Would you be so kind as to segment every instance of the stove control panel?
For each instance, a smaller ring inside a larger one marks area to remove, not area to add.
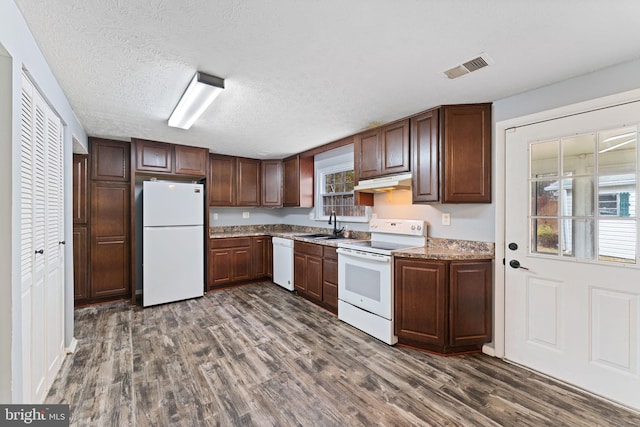
[[[426,226],[425,221],[421,220],[393,219],[372,219],[369,224],[369,232],[396,234],[414,236],[426,236]]]

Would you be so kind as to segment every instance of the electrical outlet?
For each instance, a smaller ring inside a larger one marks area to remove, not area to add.
[[[309,218],[310,220],[314,220],[315,219],[314,212],[312,209],[309,213]]]
[[[449,226],[451,225],[451,218],[450,213],[442,213],[442,225]]]
[[[251,218],[250,217],[250,213],[248,212],[243,212],[242,214],[242,218],[245,219]]]
[[[213,220],[218,220],[218,213],[213,213]]]

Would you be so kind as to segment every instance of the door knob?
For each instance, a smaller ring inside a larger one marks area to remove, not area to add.
[[[515,269],[520,269],[529,270],[528,268],[521,266],[521,265],[518,260],[511,260],[509,263],[510,266]]]
[[[518,245],[516,243],[512,242],[508,244],[508,248],[511,250],[516,250],[518,249]]]

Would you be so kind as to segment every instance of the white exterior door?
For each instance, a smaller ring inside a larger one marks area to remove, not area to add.
[[[637,102],[507,130],[506,157],[506,189],[505,358],[636,409],[640,409],[640,270],[638,262],[638,212],[636,208],[638,165],[637,139],[640,122],[640,103]]]
[[[62,242],[64,234],[63,207],[62,124],[26,76],[23,75],[21,101],[21,261],[22,291],[21,295],[22,317],[22,334],[23,402],[41,403],[62,362],[64,355],[63,319],[64,265]]]

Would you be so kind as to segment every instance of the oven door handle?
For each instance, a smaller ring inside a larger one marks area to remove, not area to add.
[[[361,251],[357,251],[349,249],[342,248],[338,248],[336,253],[351,257],[369,260],[370,261],[388,263],[390,262],[391,257],[372,253],[369,253]]]

